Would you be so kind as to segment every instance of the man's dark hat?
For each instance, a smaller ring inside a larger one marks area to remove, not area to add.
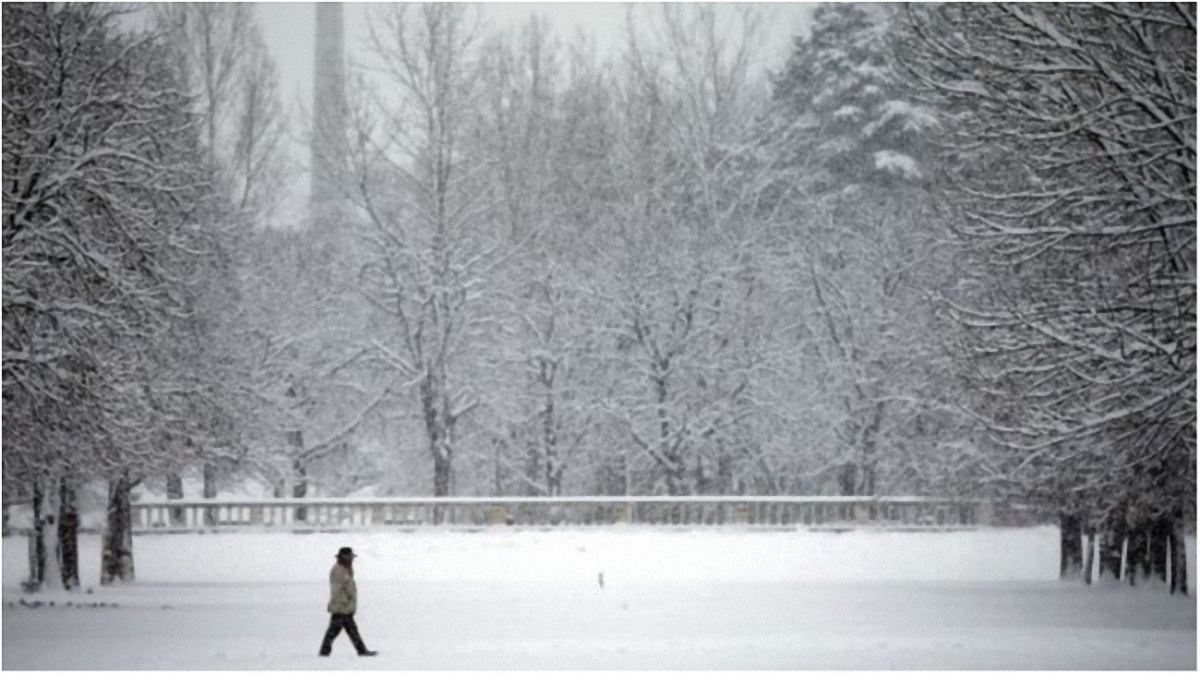
[[[347,556],[352,558],[358,556],[355,555],[350,547],[343,547],[338,550],[337,557]]]

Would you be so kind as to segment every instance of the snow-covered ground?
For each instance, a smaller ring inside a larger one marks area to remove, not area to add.
[[[4,539],[3,668],[8,669],[1115,669],[1196,669],[1196,602],[1158,590],[1058,582],[1056,528],[932,533],[685,530],[630,527],[597,529],[371,532],[339,534],[240,534],[139,536],[135,541],[138,582],[121,588],[98,587],[99,540],[83,539],[84,582],[94,593],[20,595],[19,584],[27,571],[23,539]],[[329,660],[315,655],[326,622],[327,574],[338,546],[354,546],[360,597],[358,623],[369,646],[382,652],[376,659],[358,659],[343,635]],[[13,602],[54,601],[32,609]]]

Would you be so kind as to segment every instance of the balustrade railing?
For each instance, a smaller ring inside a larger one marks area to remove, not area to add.
[[[990,524],[990,505],[984,501],[905,496],[877,497],[792,496],[668,496],[598,497],[477,497],[344,499],[338,498],[291,498],[252,500],[170,500],[136,503],[132,505],[134,532],[139,533],[260,528],[294,531],[321,531],[428,526],[526,526],[651,525],[712,526],[727,525],[838,528],[869,526],[900,528],[944,528],[967,527]]]

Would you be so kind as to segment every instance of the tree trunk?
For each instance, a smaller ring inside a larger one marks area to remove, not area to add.
[[[58,531],[58,560],[64,589],[73,590],[79,586],[78,556],[78,542],[79,516],[77,504],[77,496],[74,486],[68,477],[64,476],[60,480]]]
[[[561,470],[549,470],[546,477],[547,483],[547,496],[561,496]]]
[[[493,496],[503,496],[504,494],[500,457],[501,445],[496,439],[493,439]]]
[[[1171,531],[1170,523],[1164,516],[1155,519],[1151,527],[1150,536],[1151,540],[1150,545],[1151,576],[1164,584],[1168,582],[1168,565],[1167,561],[1168,549],[1168,542]]]
[[[864,464],[863,469],[863,483],[861,495],[872,496],[875,494],[876,477],[876,462],[872,459]]]
[[[558,463],[557,433],[555,431],[555,408],[552,393],[547,393],[546,400],[543,411],[542,427],[543,443],[545,450],[545,468],[546,496],[561,496],[561,478],[562,470]]]
[[[1079,514],[1062,512],[1060,516],[1060,578],[1077,578],[1083,575],[1083,556],[1082,523]]]
[[[215,465],[209,462],[205,462],[203,469],[203,498],[210,499],[216,497],[218,492],[217,481],[217,469]]]
[[[168,499],[179,500],[184,498],[184,494],[183,485],[181,477],[178,473],[172,472],[166,476],[166,490]],[[171,507],[169,513],[170,523],[175,526],[183,525],[184,520],[184,512],[182,507]]]
[[[1127,583],[1132,586],[1136,585],[1140,569],[1145,569],[1148,563],[1147,552],[1146,530],[1144,526],[1137,526],[1130,529],[1127,541],[1125,574]]]
[[[40,480],[34,479],[32,487],[32,517],[33,531],[31,540],[32,544],[30,552],[30,577],[28,583],[30,589],[36,590],[40,589],[45,578],[46,556],[46,551],[43,520],[43,495]]]
[[[854,496],[857,483],[858,466],[852,461],[848,461],[844,463],[839,472],[839,479],[840,495],[845,496]]]
[[[711,491],[711,480],[705,468],[701,457],[697,454],[695,465],[693,483],[695,486],[695,493],[698,495],[708,495]]]
[[[1100,538],[1098,579],[1102,579],[1107,573],[1115,579],[1120,579],[1121,563],[1121,550],[1124,537],[1119,530],[1105,528],[1100,534]]]
[[[665,467],[666,483],[668,494],[672,496],[682,495],[686,495],[690,492],[686,478],[686,467],[676,453],[673,452],[667,456],[669,464]]]
[[[527,442],[525,466],[525,494],[528,496],[538,496],[543,493],[538,485],[540,477],[541,457],[537,447],[533,442]]]
[[[871,421],[863,435],[863,445],[861,475],[861,484],[858,490],[859,495],[871,496],[875,495],[877,462],[876,455],[877,436],[884,414],[884,402],[876,402],[873,411]]]
[[[666,376],[657,375],[652,377],[656,389],[657,415],[659,421],[658,460],[662,466],[669,495],[676,495],[680,493],[679,488],[686,468],[679,465],[678,458],[670,446],[670,422],[666,407],[668,392]],[[654,361],[654,372],[666,372],[670,365],[669,359],[662,362]]]
[[[132,581],[134,577],[134,565],[132,539],[132,524],[130,500],[130,480],[127,470],[117,480],[110,483],[106,525],[103,540],[101,583],[106,585],[118,581]]]
[[[620,495],[627,496],[632,495],[633,488],[632,465],[626,450],[623,449],[619,457],[622,485]]]
[[[1154,540],[1155,530],[1153,522],[1146,522],[1140,529],[1141,544],[1139,547],[1139,557],[1141,560],[1141,572],[1142,580],[1147,582],[1152,579],[1154,572],[1154,552],[1155,544]]]
[[[447,419],[441,414],[431,379],[427,377],[422,386],[422,403],[430,451],[434,462],[434,496],[439,497],[450,496],[452,489],[452,450],[449,444],[449,429],[446,423]],[[441,524],[444,520],[444,508],[436,504],[433,509],[434,524]]]
[[[1178,589],[1184,596],[1188,596],[1187,560],[1185,534],[1180,520],[1176,520],[1172,529],[1169,540],[1171,553],[1171,575],[1170,591],[1173,595]]]
[[[423,414],[431,456],[434,461],[434,496],[449,496],[451,491],[452,471],[452,449],[449,445],[449,424],[448,412],[444,415],[439,407],[438,388],[434,384],[432,376],[426,376],[420,387]],[[435,521],[440,523],[440,508],[435,508]]]
[[[36,565],[36,582],[33,589],[59,589],[62,575],[59,566],[59,558],[60,548],[58,539],[59,529],[56,523],[58,518],[58,491],[55,487],[55,479],[47,477],[47,484],[50,488],[46,490],[39,479],[35,484],[35,540],[34,550]]]
[[[305,498],[307,495],[307,467],[299,458],[295,458],[292,465],[293,481],[293,490],[292,494],[294,498]],[[303,506],[296,506],[294,513],[294,521],[303,522],[307,520],[307,509]],[[299,435],[299,431],[294,432]]]
[[[184,499],[184,494],[183,485],[181,476],[175,472],[167,473],[166,480],[166,494],[168,499]]]
[[[42,508],[42,516],[43,522],[42,529],[44,540],[43,546],[44,564],[41,589],[61,589],[62,574],[59,563],[60,545],[58,536],[59,528],[57,523],[58,517],[58,490],[54,488],[56,482],[52,479],[47,481],[50,488],[43,492],[44,502]]]
[[[439,456],[435,458],[435,469],[434,482],[435,490],[434,495],[441,497],[450,495],[450,485],[452,469],[450,459],[444,456]]]
[[[722,495],[727,495],[733,492],[733,462],[732,457],[725,453],[724,448],[721,448],[717,460],[717,471],[718,493]]]
[[[203,466],[203,498],[208,499],[216,498],[217,492],[216,466],[206,461]],[[215,526],[217,523],[217,508],[209,506],[204,508],[204,516],[205,524],[209,526]]]
[[[29,592],[37,591],[40,587],[40,581],[38,577],[38,558],[37,549],[40,541],[35,532],[31,531],[26,538],[27,542],[27,558],[28,578],[22,583],[23,589]]]
[[[1086,549],[1084,557],[1084,578],[1085,584],[1091,585],[1093,581],[1093,572],[1095,549],[1095,528],[1089,525],[1086,540]]]

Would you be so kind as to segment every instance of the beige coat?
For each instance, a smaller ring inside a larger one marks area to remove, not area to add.
[[[330,600],[328,606],[328,612],[336,614],[352,614],[356,612],[357,598],[357,592],[352,570],[336,562],[330,573]]]

